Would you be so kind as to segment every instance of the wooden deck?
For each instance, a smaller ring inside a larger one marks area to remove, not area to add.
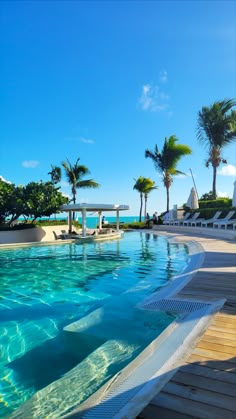
[[[214,238],[194,236],[194,230],[192,229],[191,237],[202,244],[206,253],[204,262],[202,266],[193,278],[177,295],[183,298],[194,298],[206,300],[213,300],[226,298],[226,302],[220,311],[214,317],[208,328],[198,342],[190,357],[186,360],[162,390],[140,414],[137,418],[148,419],[188,419],[192,418],[225,419],[236,418],[236,256],[236,241],[220,240]],[[188,234],[184,235],[189,238]]]

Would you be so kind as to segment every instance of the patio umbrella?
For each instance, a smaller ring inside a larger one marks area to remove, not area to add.
[[[235,207],[236,207],[236,180],[234,183],[234,189],[232,201],[232,206]]]
[[[197,196],[195,188],[193,187],[191,190],[189,197],[187,201],[186,206],[191,209],[195,209],[199,208],[199,205]]]

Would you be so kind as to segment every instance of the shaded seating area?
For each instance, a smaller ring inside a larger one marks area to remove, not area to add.
[[[55,240],[67,239],[66,238],[66,237],[64,233],[60,234],[57,234],[54,230],[53,233]]]

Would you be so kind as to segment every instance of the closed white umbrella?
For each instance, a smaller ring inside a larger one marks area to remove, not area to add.
[[[194,187],[191,190],[189,197],[187,201],[186,206],[191,209],[198,209],[199,207],[199,205],[196,191]]]
[[[232,201],[232,206],[235,207],[236,207],[236,180],[234,183],[234,189]]]

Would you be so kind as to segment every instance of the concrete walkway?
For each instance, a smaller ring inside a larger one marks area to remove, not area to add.
[[[202,266],[191,280],[177,295],[182,298],[198,299],[211,301],[225,298],[226,302],[220,311],[213,318],[211,323],[196,345],[190,357],[184,361],[172,378],[154,398],[137,418],[150,419],[160,418],[164,419],[217,418],[231,419],[236,417],[236,254],[235,232],[212,229],[189,228],[165,226],[156,226],[157,233],[174,236],[179,241],[191,239],[200,242],[205,251],[205,258]]]

